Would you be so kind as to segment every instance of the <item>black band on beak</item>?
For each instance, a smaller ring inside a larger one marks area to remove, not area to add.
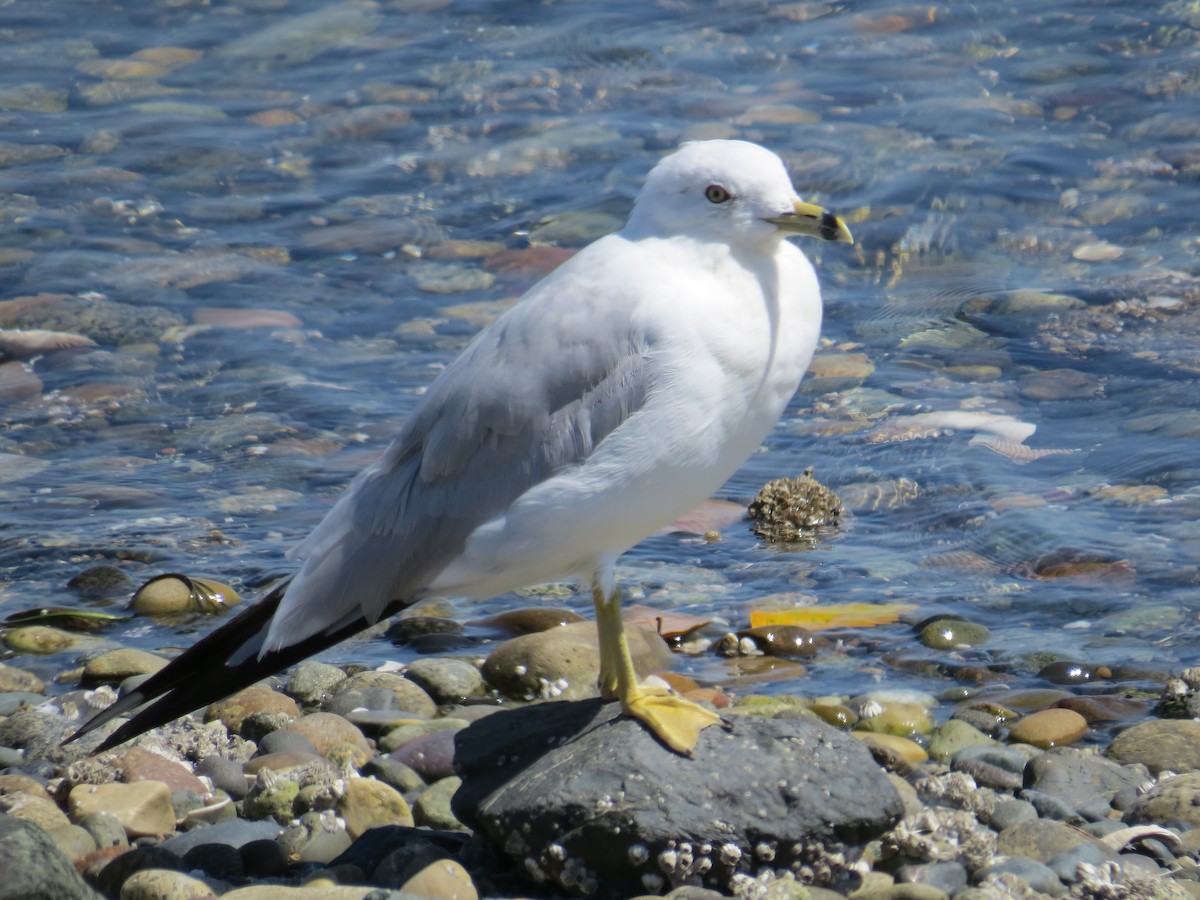
[[[824,239],[830,241],[836,240],[839,230],[839,223],[837,218],[831,211],[824,211],[820,219],[819,227],[820,231],[820,236]]]

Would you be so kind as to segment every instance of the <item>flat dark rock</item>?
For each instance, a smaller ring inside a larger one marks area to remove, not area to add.
[[[723,890],[765,868],[794,872],[812,881],[832,881],[857,846],[888,830],[903,813],[900,797],[863,744],[817,721],[738,716],[728,731],[715,727],[704,730],[691,760],[668,751],[640,724],[619,714],[617,704],[588,700],[550,703],[490,715],[457,733],[456,762],[464,782],[451,803],[456,814],[537,880],[596,897],[629,897],[692,882]]]

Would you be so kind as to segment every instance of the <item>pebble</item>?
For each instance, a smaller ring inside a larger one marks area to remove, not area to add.
[[[453,860],[438,860],[423,868],[406,881],[401,888],[403,892],[420,897],[437,898],[441,900],[477,900],[478,893],[466,869],[459,863]]]
[[[1131,823],[1159,823],[1173,827],[1194,828],[1200,825],[1200,773],[1193,772],[1178,775],[1155,785],[1143,795],[1125,812],[1124,820]]]
[[[200,900],[214,896],[214,889],[204,881],[181,872],[157,869],[144,869],[133,874],[121,884],[120,900]]]
[[[1010,727],[1010,736],[1012,740],[1026,743],[1045,749],[1075,743],[1088,733],[1087,721],[1079,714],[1068,709],[1054,708],[1036,712],[1022,718]]]
[[[440,731],[458,731],[470,724],[465,720],[448,717],[442,717],[437,719],[411,722],[392,728],[378,739],[377,744],[380,751],[390,753],[400,748],[410,741],[425,735]]]
[[[207,786],[183,764],[135,746],[125,752],[120,758],[117,763],[123,781],[129,783],[144,781],[156,781],[165,783],[170,791],[189,791],[200,794],[207,794]]]
[[[427,658],[413,661],[405,669],[405,677],[417,684],[439,705],[461,702],[469,698],[483,694],[485,689],[483,677],[475,666],[465,661],[449,658]]]
[[[362,731],[342,717],[331,713],[316,712],[293,722],[291,729],[309,741],[320,755],[332,760],[345,760],[360,768],[374,754],[374,750]]]
[[[449,729],[418,736],[408,741],[389,755],[391,759],[409,767],[428,783],[455,774],[455,753],[457,736],[461,733],[459,729]]]
[[[430,696],[414,682],[396,673],[384,672],[360,672],[350,677],[339,685],[331,698],[323,707],[329,710],[344,712],[356,706],[364,706],[368,708],[402,710],[426,718],[432,718],[437,713],[437,705]]]
[[[1189,719],[1165,719],[1142,722],[1122,731],[1114,738],[1106,750],[1106,755],[1121,764],[1142,763],[1154,774],[1163,771],[1182,773],[1200,770],[1200,722]]]
[[[319,705],[348,678],[345,672],[335,666],[309,660],[301,663],[292,670],[287,682],[286,693],[300,703],[307,705]]]
[[[9,629],[3,633],[3,641],[12,650],[18,653],[37,655],[53,654],[69,649],[77,643],[76,636],[56,628],[35,625]]]
[[[398,791],[383,782],[370,778],[357,778],[348,780],[337,806],[338,814],[345,820],[347,832],[353,840],[371,828],[386,825],[414,825],[414,819],[408,803]]]
[[[99,785],[81,784],[71,789],[67,805],[72,820],[78,822],[90,814],[98,812],[109,813],[119,821],[129,838],[167,834],[175,829],[175,814],[170,790],[165,783],[154,781],[141,781],[133,784],[112,783]]]
[[[596,696],[600,666],[599,647],[595,623],[579,622],[540,632],[518,636],[502,643],[490,653],[483,665],[482,674],[487,683],[507,696],[519,699],[553,698],[572,699]],[[662,639],[639,626],[626,623],[625,630],[636,669],[643,676],[657,669],[670,668],[671,654]]]
[[[462,783],[462,779],[456,776],[449,776],[438,780],[422,791],[412,807],[413,819],[417,825],[437,829],[465,829],[464,824],[453,814],[451,802],[454,795]]]
[[[253,685],[225,699],[211,704],[205,712],[205,721],[220,720],[232,733],[239,734],[247,717],[257,714],[280,714],[292,721],[300,716],[300,711],[295,701],[283,694],[261,685]]]

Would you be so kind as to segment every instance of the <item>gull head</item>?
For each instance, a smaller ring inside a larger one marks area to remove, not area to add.
[[[718,241],[738,246],[767,245],[789,235],[808,235],[831,241],[854,242],[846,225],[834,214],[797,196],[781,158],[757,144],[733,139],[689,142],[659,162],[649,173],[624,232],[631,237],[688,237],[704,241]]]

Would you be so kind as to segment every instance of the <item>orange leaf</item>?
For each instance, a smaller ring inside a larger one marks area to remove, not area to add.
[[[816,606],[777,610],[752,611],[750,617],[751,627],[769,625],[797,625],[813,630],[847,627],[869,627],[896,622],[902,614],[916,608],[913,604],[885,604],[848,603],[822,606]]]

